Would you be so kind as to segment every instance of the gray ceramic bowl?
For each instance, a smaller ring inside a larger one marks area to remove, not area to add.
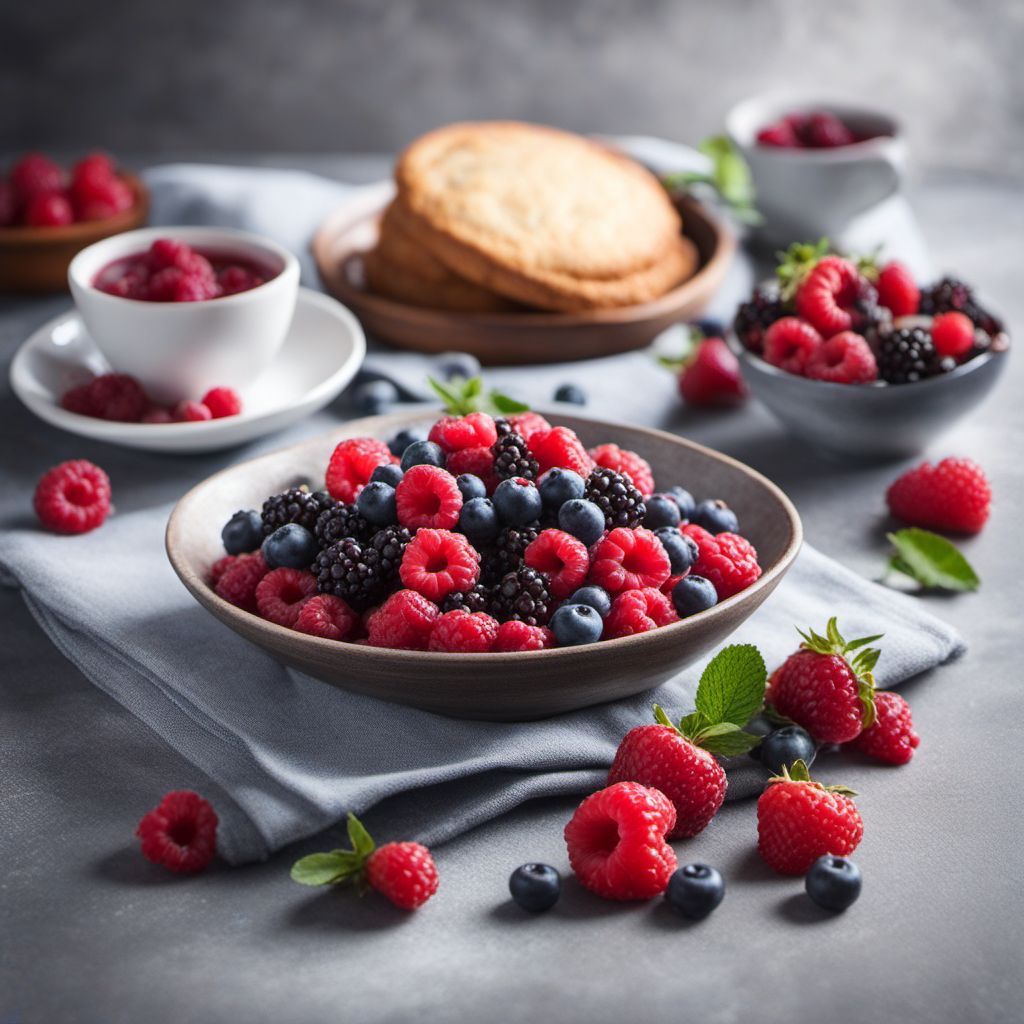
[[[831,455],[865,462],[906,458],[917,454],[970,413],[985,399],[1003,373],[1009,357],[1009,344],[1004,335],[998,343],[1002,346],[957,367],[952,372],[911,384],[895,385],[845,385],[808,379],[783,371],[746,349],[734,335],[727,340],[740,361],[743,376],[753,394],[796,436],[810,446]]]

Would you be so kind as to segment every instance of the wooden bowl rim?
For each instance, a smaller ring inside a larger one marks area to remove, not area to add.
[[[197,494],[214,481],[238,471],[240,467],[264,461],[308,446],[319,438],[309,439],[216,472],[191,488],[172,508],[165,533],[165,548],[172,567],[185,586],[201,605],[211,604],[219,609],[219,617],[291,643],[306,644],[313,650],[350,657],[394,661],[409,666],[442,670],[456,656],[460,666],[502,666],[520,663],[525,652],[460,653],[410,651],[353,644],[308,635],[268,621],[236,607],[219,596],[193,568],[184,553],[184,513]],[[774,584],[789,569],[803,542],[803,529],[799,514],[788,496],[767,477],[738,460],[700,444],[656,428],[629,425],[630,430],[692,450],[728,466],[764,487],[777,501],[788,519],[790,534],[782,553],[750,587],[698,614],[642,634],[600,641],[600,645],[617,644],[616,651],[634,650],[640,657],[645,644],[670,643],[694,625],[712,622]],[[430,409],[351,421],[342,427],[346,432],[362,423],[373,426],[369,436],[378,436],[429,417]],[[598,647],[598,643],[572,647],[563,647],[525,653],[530,659],[545,659],[554,671],[557,665]],[[571,418],[608,431],[610,437],[624,425],[575,415]],[[359,436],[359,429],[344,436]]]

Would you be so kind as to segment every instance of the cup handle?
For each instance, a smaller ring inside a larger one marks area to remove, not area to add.
[[[851,213],[852,217],[860,214],[900,191],[906,176],[906,166],[905,151],[902,146],[892,142],[872,155],[865,157],[857,168],[864,186],[859,191],[862,197],[861,201]]]

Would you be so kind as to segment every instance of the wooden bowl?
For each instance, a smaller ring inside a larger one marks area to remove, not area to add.
[[[725,277],[735,246],[735,238],[695,200],[681,196],[676,202],[683,218],[684,234],[694,242],[699,254],[699,269],[690,279],[654,301],[637,305],[575,314],[546,312],[463,313],[417,307],[368,292],[364,280],[361,254],[375,245],[379,216],[393,194],[393,186],[366,191],[363,197],[327,218],[314,237],[311,249],[326,290],[354,311],[370,334],[397,347],[431,353],[456,350],[470,352],[487,365],[529,364],[594,358],[646,347],[660,333],[676,322],[695,318],[704,309]]]
[[[0,228],[0,291],[30,293],[62,292],[68,290],[67,271],[72,258],[85,247],[106,237],[140,227],[147,221],[149,210],[148,191],[140,179],[130,174],[122,174],[135,197],[135,202],[130,209],[105,220],[80,222],[62,227],[45,228],[25,227]]]
[[[661,684],[725,640],[774,590],[798,553],[802,536],[801,520],[789,499],[770,481],[736,460],[664,432],[609,424],[573,416],[560,417],[558,421],[576,430],[587,446],[611,440],[643,453],[664,485],[681,480],[704,496],[722,497],[736,510],[744,531],[758,550],[764,573],[750,588],[689,619],[640,635],[576,647],[525,653],[465,654],[427,653],[380,649],[311,637],[273,624],[221,600],[206,581],[210,565],[224,554],[219,535],[221,524],[239,508],[258,508],[266,496],[300,482],[320,483],[333,446],[346,437],[371,435],[388,438],[402,428],[430,421],[422,412],[358,420],[329,435],[226,469],[196,486],[176,504],[167,526],[166,547],[173,568],[193,596],[231,629],[262,647],[282,662],[340,688],[450,716],[500,721],[535,719],[636,694]]]

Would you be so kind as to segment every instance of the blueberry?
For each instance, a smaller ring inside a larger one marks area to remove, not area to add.
[[[381,379],[362,383],[356,386],[351,393],[351,404],[360,415],[378,415],[384,413],[399,400],[398,388],[390,381]]]
[[[559,606],[550,621],[550,626],[560,646],[576,646],[595,642],[600,639],[603,629],[603,621],[597,610],[586,604],[566,604]]]
[[[780,727],[772,731],[762,742],[759,748],[761,763],[774,774],[781,774],[783,766],[790,767],[797,760],[802,760],[810,767],[816,754],[816,744],[810,734],[801,727],[793,725]]]
[[[688,864],[679,868],[671,875],[665,893],[666,900],[671,908],[685,918],[692,920],[703,920],[722,902],[725,892],[725,883],[720,873],[714,868],[704,864]]]
[[[426,436],[422,432],[409,428],[402,430],[391,439],[388,444],[391,453],[397,457],[401,457],[407,448],[411,445],[417,442],[426,440]]]
[[[674,486],[668,493],[676,502],[679,508],[681,519],[689,521],[693,519],[694,512],[696,507],[696,502],[692,494],[687,490],[680,486]]]
[[[587,394],[578,386],[571,383],[565,383],[558,386],[554,395],[554,401],[583,406],[587,405]]]
[[[282,526],[266,537],[262,545],[262,553],[267,566],[272,569],[283,567],[299,569],[308,569],[317,555],[318,547],[316,540],[308,530],[296,523],[289,523]]]
[[[478,360],[473,355],[463,352],[446,352],[437,357],[436,370],[445,382],[459,378],[469,380],[480,375],[481,371],[481,366]]]
[[[553,511],[557,511],[568,501],[582,498],[585,490],[585,483],[582,477],[572,470],[556,467],[543,474],[538,482],[538,486],[544,506]]]
[[[827,854],[817,859],[811,866],[805,878],[805,886],[807,894],[814,903],[825,909],[838,912],[846,909],[856,901],[860,894],[862,886],[862,877],[859,868],[851,861],[843,857]]]
[[[703,577],[692,575],[688,575],[678,582],[673,589],[672,598],[677,614],[682,618],[704,611],[714,606],[717,602],[717,593],[712,583]]]
[[[524,526],[538,519],[542,510],[542,500],[539,492],[534,483],[517,478],[502,480],[495,490],[493,497],[493,504],[502,522],[512,526]]]
[[[474,498],[484,498],[487,494],[486,487],[483,481],[475,475],[466,473],[459,475],[456,479],[456,483],[462,495],[464,501],[468,501]]]
[[[395,488],[381,481],[374,481],[367,484],[359,493],[356,502],[359,511],[368,522],[374,525],[383,527],[397,523],[396,495]]]
[[[254,551],[260,544],[262,540],[262,520],[260,514],[254,510],[240,510],[233,515],[224,526],[221,532],[221,536],[224,547],[228,554],[233,555]]]
[[[509,888],[513,901],[523,909],[532,912],[543,912],[555,905],[560,895],[561,880],[559,872],[549,865],[537,863],[529,863],[521,866],[512,873],[509,880]]]
[[[400,483],[404,475],[400,466],[395,464],[386,464],[376,467],[373,471],[370,478],[370,482],[380,481],[389,485],[394,488]]]
[[[707,500],[699,503],[694,510],[691,520],[713,534],[725,532],[738,532],[739,526],[736,514],[722,500]]]
[[[751,718],[743,728],[748,732],[762,739],[766,737],[776,729],[777,725],[764,714],[759,714]],[[748,753],[749,758],[759,763],[761,762],[761,749],[759,745],[751,749]]]
[[[491,541],[495,539],[500,529],[500,522],[492,500],[485,497],[472,498],[464,504],[460,512],[457,529],[467,537],[474,545]]]
[[[605,524],[604,512],[594,503],[583,499],[571,499],[561,506],[558,513],[559,528],[571,534],[588,546],[593,544],[604,534]]]
[[[444,468],[446,460],[443,451],[436,443],[427,440],[415,441],[405,449],[401,457],[401,467],[404,473],[416,465],[429,465]]]
[[[693,322],[692,326],[697,328],[707,338],[715,337],[720,338],[725,338],[725,327],[721,321],[711,318],[705,318]]]
[[[609,614],[611,607],[611,599],[608,593],[603,588],[596,585],[587,585],[576,590],[567,600],[567,604],[583,604],[594,608],[603,619]]]
[[[679,506],[673,496],[663,494],[655,494],[645,500],[646,511],[644,521],[644,525],[647,529],[656,530],[667,527],[678,527],[681,518]]]
[[[696,542],[688,536],[680,533],[677,528],[664,527],[654,531],[670,559],[670,571],[672,575],[681,575],[688,572],[698,557],[698,548]]]

